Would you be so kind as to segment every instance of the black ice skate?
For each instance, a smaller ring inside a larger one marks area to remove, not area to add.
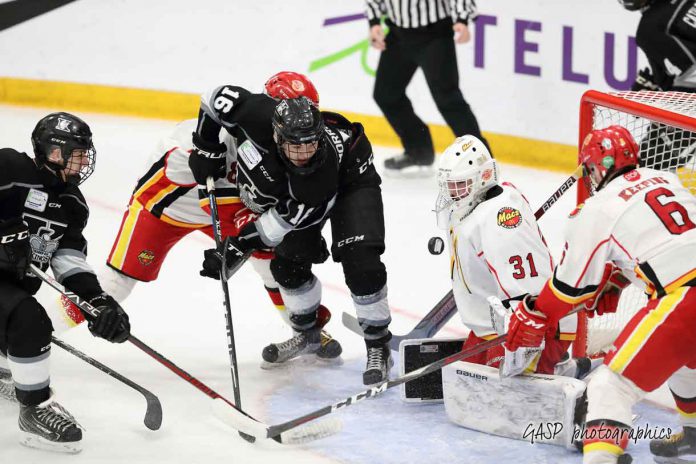
[[[294,332],[294,336],[284,342],[270,344],[263,349],[262,355],[264,362],[269,363],[261,367],[270,367],[284,363],[297,357],[317,353],[322,346],[321,328],[313,328],[306,331]]]
[[[394,363],[392,358],[390,349],[388,343],[380,346],[367,348],[367,360],[365,372],[363,374],[363,381],[364,385],[370,386],[378,384],[386,380],[388,380],[389,372]]]
[[[17,402],[15,389],[13,379],[11,374],[8,370],[0,369],[0,397],[11,402]]]
[[[684,427],[682,432],[676,433],[667,439],[659,440],[652,440],[650,443],[650,450],[654,457],[655,462],[662,463],[691,463],[696,462],[696,428],[692,427]]]
[[[417,156],[403,154],[387,159],[384,164],[385,173],[391,177],[424,177],[432,175],[434,172],[433,168],[434,156]]]
[[[53,451],[72,453],[77,453],[81,451],[82,430],[71,414],[51,398],[39,405],[31,406],[20,405],[19,419],[20,437],[20,443],[29,447]]]

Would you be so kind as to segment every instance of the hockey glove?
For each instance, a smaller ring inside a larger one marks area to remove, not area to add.
[[[639,72],[634,83],[631,88],[631,91],[640,91],[644,90],[651,91],[662,91],[663,89],[653,81],[654,78],[650,69],[647,67],[639,71]]]
[[[268,248],[261,239],[256,227],[255,222],[250,222],[242,227],[238,237],[229,236],[223,241],[222,252],[218,249],[209,249],[204,251],[204,257],[203,268],[200,272],[200,276],[209,277],[218,280],[223,267],[223,258],[226,278],[229,278],[246,260],[251,252],[255,250]]]
[[[622,274],[621,270],[611,263],[606,263],[604,273],[602,279],[598,287],[599,290],[595,296],[584,303],[587,312],[587,316],[591,318],[597,315],[602,315],[606,313],[612,313],[616,312],[622,290],[630,284],[630,281]]]
[[[15,218],[0,222],[0,271],[4,271],[14,275],[18,280],[22,280],[31,261],[32,253],[29,238],[28,225],[20,218]]]
[[[94,318],[87,315],[89,331],[95,336],[114,343],[122,343],[127,340],[130,335],[130,325],[128,316],[119,304],[110,296],[106,294],[102,294],[89,300],[89,303],[99,311],[98,317]]]
[[[195,132],[192,135],[193,149],[189,157],[188,163],[195,180],[200,185],[205,185],[208,177],[213,177],[213,179],[218,179],[226,176],[226,156],[227,148],[225,144],[220,142],[217,143],[204,140],[200,135]]]
[[[534,309],[535,297],[527,295],[517,306],[510,320],[505,346],[509,351],[514,351],[521,347],[538,347],[542,345],[549,321],[547,316],[541,312]]]

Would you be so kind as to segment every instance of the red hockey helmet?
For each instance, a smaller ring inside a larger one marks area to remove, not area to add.
[[[618,125],[613,125],[604,129],[592,130],[584,139],[580,152],[580,158],[583,166],[584,178],[589,181],[588,188],[591,193],[599,190],[618,174],[638,165],[639,146],[626,128]]]
[[[265,84],[265,93],[273,98],[287,99],[298,98],[304,96],[310,99],[315,105],[319,106],[319,96],[317,91],[312,82],[304,75],[299,73],[287,71],[282,71],[270,77]]]

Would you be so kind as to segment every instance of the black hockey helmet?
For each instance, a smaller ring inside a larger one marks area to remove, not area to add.
[[[281,100],[276,107],[272,119],[272,125],[280,157],[291,172],[299,174],[308,174],[314,171],[324,162],[326,154],[322,142],[325,127],[322,115],[318,108],[305,96],[297,98]]]
[[[619,0],[619,3],[626,9],[630,11],[635,11],[640,10],[646,7],[650,4],[652,0]]]
[[[69,167],[74,171],[65,178],[68,182],[79,185],[93,173],[96,160],[96,152],[93,145],[91,128],[81,119],[71,114],[64,112],[58,112],[47,115],[38,122],[32,133],[31,139],[38,166],[46,166],[55,171],[61,171]],[[76,163],[71,158],[74,150],[85,150],[86,161],[72,168],[69,163]],[[56,148],[60,149],[62,164],[48,159],[49,155]]]

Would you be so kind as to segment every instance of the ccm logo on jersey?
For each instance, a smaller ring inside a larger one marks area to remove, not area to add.
[[[522,219],[520,211],[514,208],[508,207],[504,207],[499,210],[497,217],[497,221],[498,225],[505,228],[510,229],[517,227],[520,225]]]
[[[489,377],[480,374],[468,372],[463,370],[457,369],[456,374],[463,376],[472,378],[476,380],[480,380],[487,381]]]
[[[349,237],[347,238],[342,240],[337,243],[337,247],[341,247],[348,244],[359,242],[364,240],[364,235],[360,235],[358,236]]]
[[[24,231],[19,233],[13,234],[11,234],[0,237],[0,242],[1,244],[5,244],[13,242],[17,240],[24,240],[28,238],[28,231]]]

